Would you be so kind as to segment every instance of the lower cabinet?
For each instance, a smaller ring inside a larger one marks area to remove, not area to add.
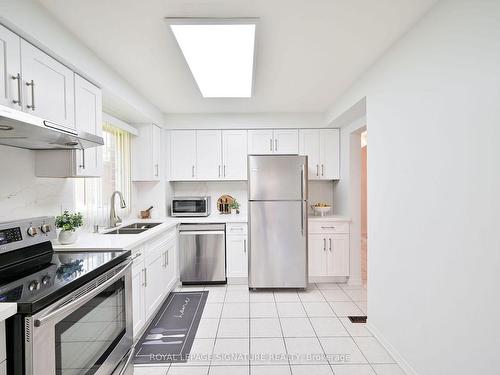
[[[247,227],[246,223],[237,224],[231,223],[226,225],[226,249],[227,271],[227,278],[244,278],[248,277],[248,254],[247,252],[248,248]]]
[[[350,251],[349,242],[349,226],[347,222],[336,223],[315,221],[314,223],[309,225],[309,277],[348,277],[350,272],[349,265],[350,260],[349,255]]]
[[[138,335],[157,310],[175,284],[177,278],[177,274],[175,270],[176,245],[177,241],[174,230],[174,233],[155,239],[145,244],[144,246],[133,251],[132,256],[133,261],[132,276],[133,314],[134,338]]]

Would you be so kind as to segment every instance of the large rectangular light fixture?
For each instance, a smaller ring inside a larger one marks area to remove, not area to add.
[[[208,98],[247,98],[252,96],[254,64],[254,55],[256,24],[256,19],[184,19],[167,19],[171,29],[199,88],[203,97]]]

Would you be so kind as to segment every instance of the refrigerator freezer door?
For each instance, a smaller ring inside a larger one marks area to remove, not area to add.
[[[253,201],[249,203],[249,223],[250,227],[249,250],[249,288],[306,288],[308,279],[307,268],[307,223],[306,214],[307,210],[306,201],[261,201],[257,202]]]
[[[251,155],[248,157],[249,181],[249,200],[265,200],[269,201],[278,200],[307,200],[307,186],[305,173],[307,173],[307,157],[293,155],[259,156]]]

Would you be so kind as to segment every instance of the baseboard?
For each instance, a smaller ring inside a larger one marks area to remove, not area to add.
[[[337,276],[310,276],[309,279],[309,283],[346,283],[347,281],[347,277]]]
[[[362,280],[361,278],[353,278],[349,277],[348,284],[349,285],[355,285],[353,286],[363,285]]]
[[[232,285],[248,285],[248,278],[246,277],[227,277],[227,284]]]
[[[368,318],[366,326],[369,330],[374,336],[384,347],[394,359],[397,363],[407,375],[418,375],[416,371],[410,365],[393,346],[393,345],[389,343],[376,327],[370,324],[370,319]]]

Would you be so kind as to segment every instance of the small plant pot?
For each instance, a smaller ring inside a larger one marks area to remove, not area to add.
[[[59,243],[63,245],[67,245],[72,244],[76,242],[78,238],[78,232],[76,231],[66,231],[62,230],[59,232],[58,239]]]

